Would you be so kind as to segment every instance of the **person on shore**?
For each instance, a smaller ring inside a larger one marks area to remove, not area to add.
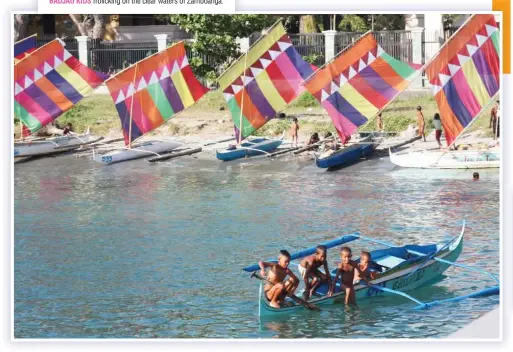
[[[335,278],[332,282],[331,288],[328,293],[328,296],[334,295],[335,291],[337,282],[340,276],[341,284],[341,290],[345,290],[345,304],[356,304],[356,301],[354,289],[354,285],[355,271],[358,271],[360,276],[363,281],[367,281],[364,274],[355,262],[351,260],[352,255],[350,247],[341,247],[340,254],[342,262],[338,266]]]
[[[295,116],[293,119],[293,122],[291,128],[292,143],[293,147],[297,147],[298,145],[298,133],[299,129],[298,120]]]
[[[383,126],[383,122],[382,113],[379,113],[377,117],[377,131],[382,132],[384,127]]]
[[[417,120],[419,136],[423,137],[424,142],[426,142],[425,133],[425,123],[424,116],[422,112],[422,108],[421,106],[417,106]]]
[[[473,181],[479,181],[479,174],[478,172],[474,172],[473,175]]]
[[[266,277],[266,268],[270,268],[267,277],[268,282],[265,284],[264,289],[265,297],[270,301],[270,305],[275,308],[280,308],[280,305],[285,301],[285,297],[294,294],[299,284],[299,280],[288,267],[290,263],[291,257],[289,252],[285,250],[281,250],[278,259],[277,263],[259,261],[258,264],[261,270],[262,277]],[[288,276],[287,280],[284,279]]]
[[[305,290],[303,296],[303,300],[308,300],[322,283],[327,283],[329,288],[331,285],[331,276],[329,272],[327,261],[327,250],[326,246],[320,245],[316,247],[316,251],[314,255],[303,258],[298,267],[299,272],[304,280],[305,284]],[[323,266],[324,274],[318,269]]]
[[[489,128],[492,128],[494,140],[500,137],[500,107],[499,100],[497,100],[496,103],[492,109],[490,113],[490,124]]]
[[[67,124],[63,131],[63,135],[71,135],[73,131],[72,129],[72,125],[71,123],[67,123]]]
[[[433,120],[433,122],[435,129],[435,137],[440,149],[442,149],[443,148],[440,140],[441,139],[442,131],[442,124],[441,122],[439,113],[435,113]]]
[[[371,255],[370,253],[366,251],[362,251],[360,255],[360,262],[358,263],[358,267],[361,271],[355,270],[355,274],[353,282],[355,284],[359,283],[362,279],[369,280],[369,279],[373,279],[375,276],[374,272],[370,272],[371,266]],[[363,275],[361,277],[360,273],[360,271]]]
[[[313,145],[319,142],[320,140],[317,132],[316,132],[312,134],[309,140],[307,145],[309,145],[307,146]]]

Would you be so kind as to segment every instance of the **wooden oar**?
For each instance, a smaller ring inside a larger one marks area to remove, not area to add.
[[[295,295],[290,295],[290,299],[291,298],[296,302],[308,309],[311,310],[321,311],[321,309],[317,306],[304,300],[303,300]],[[274,284],[265,278],[256,273],[256,271],[252,273],[251,278],[255,277],[259,279],[260,280],[265,281],[272,285],[274,285]]]

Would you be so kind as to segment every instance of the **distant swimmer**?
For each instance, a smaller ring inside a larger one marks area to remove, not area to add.
[[[478,172],[474,172],[473,175],[473,181],[479,181],[479,174]]]

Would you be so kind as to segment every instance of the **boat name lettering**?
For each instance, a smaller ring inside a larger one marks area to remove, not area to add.
[[[381,294],[384,292],[376,288],[372,287],[370,287],[367,291],[366,295],[369,297],[374,296],[378,296],[376,295]],[[374,286],[384,287],[386,286],[386,282],[381,282],[383,283],[375,284]]]
[[[14,149],[14,156],[18,156],[20,153],[19,149]]]
[[[101,161],[107,163],[111,162],[112,160],[112,156],[102,156]]]
[[[397,280],[393,285],[393,289],[395,290],[400,289],[420,280],[423,278],[425,271],[425,267],[424,269],[418,270],[412,275],[410,276],[407,275],[405,278]]]

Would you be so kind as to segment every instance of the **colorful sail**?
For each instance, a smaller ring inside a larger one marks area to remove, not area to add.
[[[499,37],[498,27],[493,14],[487,15],[473,15],[470,19],[449,41],[440,51],[433,61],[427,65],[425,70],[437,102],[447,143],[450,145],[473,119],[477,117],[499,90],[500,80]]]
[[[414,77],[421,65],[409,64],[396,59],[389,55],[379,46],[371,32],[360,38],[356,43],[332,61],[317,71],[305,82],[305,86],[316,98],[326,110],[331,118],[342,141],[345,143],[356,130],[360,126],[375,116],[407,86]]]
[[[31,53],[36,50],[36,35],[34,35],[23,39],[19,41],[14,44],[14,55],[15,63],[16,63]]]
[[[245,138],[261,127],[304,92],[302,85],[305,79],[313,73],[312,67],[309,63],[305,62],[295,49],[282,24],[279,22],[244,55],[237,60],[235,64],[222,74],[218,80],[234,122],[236,138]]]
[[[20,118],[23,124],[29,128],[31,132],[35,132],[52,121],[79,102],[83,97],[89,94],[109,76],[90,69],[69,53],[64,47],[60,40],[56,39],[40,48],[16,64],[14,66],[14,111]]]
[[[21,136],[22,139],[29,137],[31,134],[30,130],[22,123]]]
[[[126,144],[147,133],[152,131],[167,121],[181,111],[195,104],[208,90],[196,78],[189,64],[183,41],[168,48],[135,64],[105,82],[117,109],[121,122]]]

